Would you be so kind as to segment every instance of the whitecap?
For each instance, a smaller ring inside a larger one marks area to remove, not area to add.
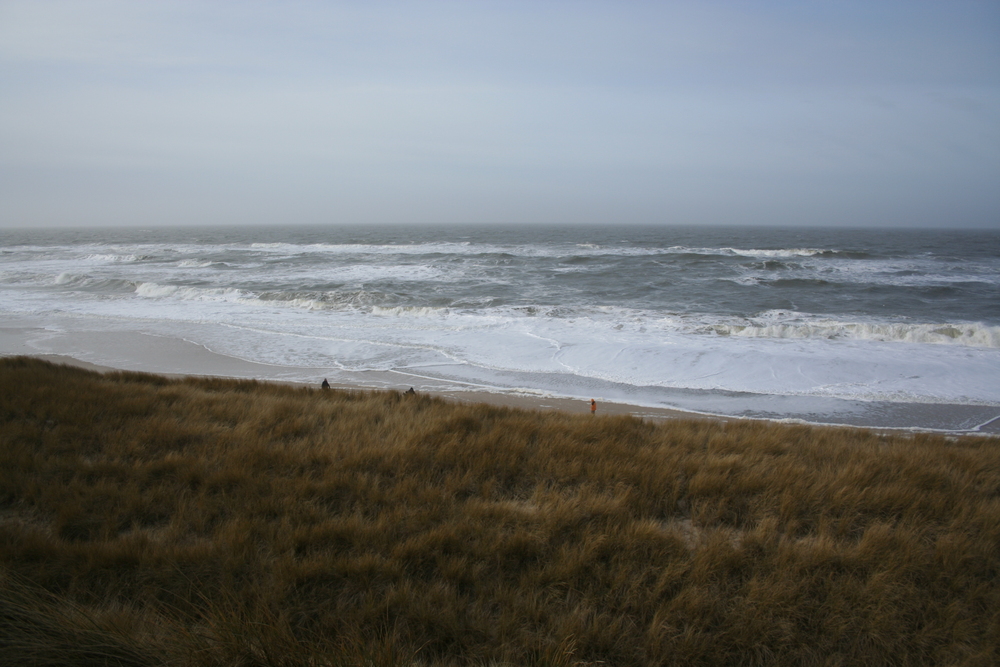
[[[807,322],[793,322],[714,324],[701,328],[700,331],[719,335],[749,338],[792,339],[863,340],[867,341],[946,345],[959,345],[981,348],[1000,348],[1000,327],[976,323],[921,324],[880,322],[845,322],[830,320],[819,320]]]

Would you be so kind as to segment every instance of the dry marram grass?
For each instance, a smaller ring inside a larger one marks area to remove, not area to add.
[[[691,665],[991,665],[1000,661],[1000,441],[994,438],[888,435],[860,430],[696,420],[653,424],[629,417],[593,417],[454,403],[393,392],[322,391],[246,381],[165,378],[132,373],[98,374],[23,357],[0,360],[0,661],[5,664],[234,665]]]

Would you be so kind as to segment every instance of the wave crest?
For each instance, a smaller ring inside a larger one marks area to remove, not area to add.
[[[440,307],[418,306],[396,306],[394,307],[373,307],[371,313],[375,315],[394,317],[439,317],[447,315],[451,309]]]
[[[120,292],[131,292],[135,290],[136,283],[130,280],[115,278],[100,278],[85,274],[79,274],[64,272],[56,276],[53,281],[54,285],[73,290],[79,290],[98,293],[105,292],[113,293]]]
[[[834,339],[957,345],[982,348],[1000,348],[1000,327],[986,325],[978,323],[944,324],[857,323],[829,321],[807,323],[737,324],[718,324],[709,326],[702,331],[723,336],[752,338],[793,339]]]
[[[143,282],[135,284],[135,295],[146,298],[172,298],[186,300],[204,301],[208,300],[217,301],[236,301],[245,298],[246,293],[241,290],[233,288],[206,288],[190,286],[166,285],[150,282]]]

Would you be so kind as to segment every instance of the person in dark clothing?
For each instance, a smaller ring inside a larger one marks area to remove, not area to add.
[[[330,388],[330,384],[328,382],[326,378],[322,381],[321,387],[324,389],[328,389]]]

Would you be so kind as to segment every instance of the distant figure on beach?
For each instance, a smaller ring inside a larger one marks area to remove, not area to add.
[[[326,378],[325,377],[321,385],[322,389],[328,389],[330,388],[330,384],[328,382]]]
[[[595,399],[591,399],[590,411],[593,416],[596,412],[597,406],[596,401]]]
[[[415,395],[416,392],[415,391],[413,387],[411,387],[405,392],[403,393],[406,395]]]

